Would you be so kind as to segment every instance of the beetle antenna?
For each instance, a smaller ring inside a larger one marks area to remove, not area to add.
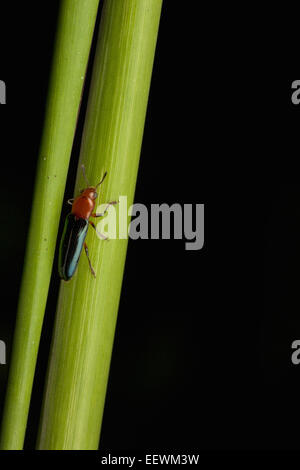
[[[86,181],[88,187],[90,186],[87,178],[85,170],[85,167],[82,163],[81,167],[85,181]]]
[[[96,188],[101,185],[105,178],[107,174],[107,172],[105,172],[101,180],[96,186]]]

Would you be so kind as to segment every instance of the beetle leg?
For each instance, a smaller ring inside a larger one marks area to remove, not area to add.
[[[93,218],[94,217],[102,217],[107,211],[109,206],[112,205],[118,204],[119,201],[112,201],[108,203],[104,211],[105,212],[99,213],[95,213],[91,214]]]
[[[109,238],[100,233],[97,229],[95,225],[92,221],[89,221],[89,223],[95,230],[100,237],[105,240],[109,240]]]
[[[68,199],[67,203],[71,205],[73,205],[73,203],[75,199],[73,198],[69,199]]]
[[[89,256],[88,248],[86,243],[84,243],[84,247],[87,257],[89,265],[92,275],[96,278],[96,275],[91,263]]]

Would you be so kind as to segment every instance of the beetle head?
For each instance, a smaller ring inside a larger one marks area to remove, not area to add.
[[[92,200],[95,200],[98,196],[98,194],[96,190],[96,187],[89,187],[81,191],[81,195],[88,198]]]

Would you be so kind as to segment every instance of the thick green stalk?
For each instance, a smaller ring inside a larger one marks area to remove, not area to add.
[[[38,444],[38,449],[96,449],[98,444],[116,321],[128,239],[100,240],[91,228],[87,239],[91,260],[97,275],[96,280],[92,277],[85,254],[81,256],[77,272],[70,282],[61,284],[59,299]],[[106,0],[103,9],[80,158],[80,164],[84,163],[90,183],[96,184],[107,170],[108,175],[101,188],[99,203],[104,203],[127,195],[128,208],[133,202],[147,103],[161,8],[162,0]],[[77,190],[85,185],[81,172],[77,174]],[[116,209],[116,215],[125,214],[121,204]],[[127,212],[124,221],[128,223]],[[117,236],[119,227],[117,223]]]
[[[46,113],[37,171],[34,197],[21,288],[5,406],[2,427],[0,449],[22,449],[26,426],[37,355],[44,313],[48,292],[62,202],[79,107],[99,0],[63,0],[61,4]]]

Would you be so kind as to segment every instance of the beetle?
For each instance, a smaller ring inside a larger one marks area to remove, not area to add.
[[[97,277],[91,263],[87,245],[85,241],[89,225],[95,229],[101,238],[106,239],[108,238],[98,232],[94,223],[90,221],[90,217],[102,217],[106,212],[109,206],[117,203],[119,201],[112,201],[108,203],[103,213],[94,213],[95,201],[98,195],[97,190],[104,180],[107,174],[107,171],[96,186],[90,186],[86,177],[84,165],[81,165],[83,175],[88,185],[86,189],[81,190],[79,195],[75,198],[67,200],[72,206],[71,212],[67,215],[59,247],[58,270],[61,278],[66,281],[70,280],[73,276],[76,270],[83,247],[84,248],[92,275]]]

